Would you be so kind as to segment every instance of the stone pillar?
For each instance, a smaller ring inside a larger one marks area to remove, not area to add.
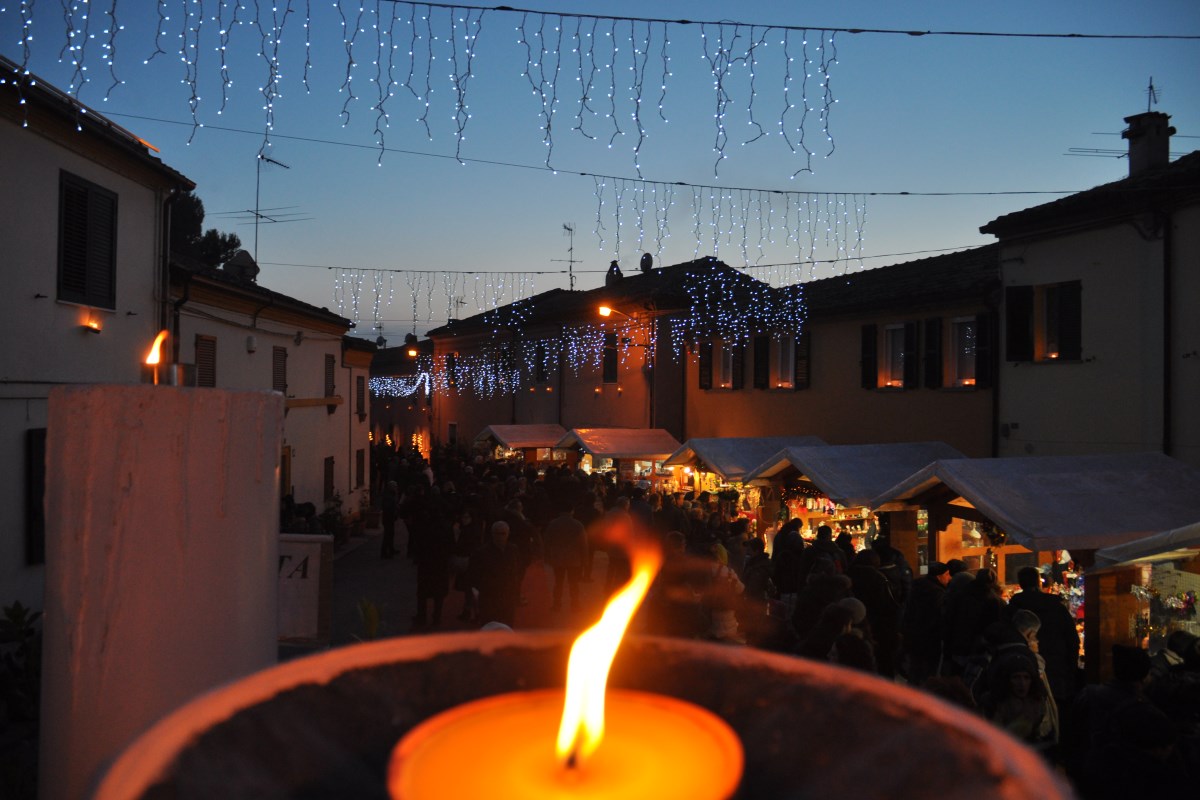
[[[46,572],[41,749],[41,797],[51,800],[85,797],[108,762],[151,723],[198,694],[274,663],[277,652],[278,486],[284,398],[277,394],[140,385],[56,387],[50,393],[47,431]]]

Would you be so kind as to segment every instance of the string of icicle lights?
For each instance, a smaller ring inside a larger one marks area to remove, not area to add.
[[[695,262],[679,280],[679,305],[659,315],[629,319],[612,317],[607,320],[566,325],[555,322],[542,326],[528,324],[536,309],[536,297],[486,312],[478,324],[493,335],[472,351],[418,358],[415,377],[373,378],[369,385],[376,396],[409,397],[423,384],[442,394],[494,398],[546,387],[537,377],[555,375],[561,363],[572,378],[600,370],[607,350],[616,351],[618,374],[627,380],[646,363],[647,353],[677,361],[695,353],[700,341],[719,341],[729,344],[747,343],[753,335],[765,332],[777,337],[793,336],[801,330],[807,312],[801,287],[776,289],[737,270],[715,266],[711,258]],[[669,329],[671,347],[659,348],[660,325]]]
[[[215,104],[218,116],[228,109],[235,83],[256,82],[263,114],[264,148],[270,143],[277,106],[289,84],[310,93],[315,69],[340,75],[341,119],[348,126],[356,110],[366,108],[382,158],[392,119],[409,119],[431,140],[434,136],[433,120],[449,120],[456,159],[461,157],[471,115],[471,82],[483,67],[479,45],[485,33],[515,51],[513,57],[522,65],[519,82],[530,91],[547,166],[552,168],[556,137],[569,134],[611,149],[620,138],[631,143],[632,162],[640,178],[642,151],[655,123],[668,124],[668,99],[676,68],[701,69],[712,83],[714,175],[734,144],[749,144],[778,135],[796,158],[793,175],[811,170],[813,156],[833,153],[830,115],[835,103],[830,80],[837,61],[836,31],[727,22],[686,22],[379,0],[271,0],[156,0],[153,40],[128,43],[124,21],[146,12],[144,1],[18,0],[22,70],[27,70],[35,45],[55,47],[49,28],[61,26],[59,59],[73,68],[67,90],[76,97],[92,80],[105,83],[105,101],[123,84],[124,58],[150,65],[177,59],[195,133],[202,127],[201,110]],[[673,59],[683,40],[703,56]],[[337,52],[339,64],[320,64],[316,53]],[[314,36],[341,36],[338,44],[314,40]],[[260,63],[248,71],[244,52]],[[735,112],[744,135],[731,129]],[[487,62],[488,70],[505,69],[502,64]],[[503,51],[492,48],[488,56],[501,58]]]

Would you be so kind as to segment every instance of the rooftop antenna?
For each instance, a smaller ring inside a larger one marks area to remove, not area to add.
[[[1148,90],[1147,88],[1148,97],[1147,112],[1152,111],[1152,105],[1156,105],[1159,101],[1158,100],[1157,91],[1153,83],[1152,75],[1149,80]]]
[[[568,259],[564,260],[560,259],[551,259],[551,261],[561,263],[563,262],[568,263],[569,287],[572,292],[575,288],[575,279],[573,273],[573,265],[576,263],[583,263],[583,261],[574,259],[573,254],[574,250],[573,245],[575,229],[574,223],[562,223],[562,230],[569,236]]]
[[[290,170],[289,166],[281,162],[270,157],[264,153],[261,152],[256,155],[256,186],[255,209],[254,213],[255,219],[255,232],[254,255],[255,264],[258,262],[258,245],[259,221],[263,216],[260,212],[260,200],[261,166],[264,161]]]

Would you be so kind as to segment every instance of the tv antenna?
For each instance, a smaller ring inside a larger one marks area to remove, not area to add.
[[[1149,84],[1147,90],[1148,97],[1147,112],[1152,111],[1152,106],[1158,104],[1159,100],[1157,91],[1153,83],[1152,75],[1149,80]]]
[[[576,263],[583,263],[583,261],[574,259],[574,247],[573,247],[575,228],[574,223],[562,223],[562,229],[569,238],[568,259],[551,259],[552,262],[563,263],[568,263],[569,290],[573,291],[575,288],[575,278],[573,272],[573,265]]]
[[[255,229],[254,256],[256,265],[258,261],[258,243],[259,225],[260,221],[263,216],[260,212],[260,197],[261,169],[263,161],[287,169],[291,167],[261,152],[256,155],[256,189],[254,218]],[[269,220],[273,222],[276,220]]]

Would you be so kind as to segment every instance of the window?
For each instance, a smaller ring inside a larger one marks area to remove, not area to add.
[[[770,384],[770,337],[766,335],[754,336],[753,345],[753,386],[757,389],[766,389]]]
[[[366,381],[365,376],[356,376],[355,402],[356,412],[362,420],[366,415]]]
[[[618,350],[616,333],[605,333],[604,338],[602,364],[602,382],[608,384],[618,382]]]
[[[323,464],[323,500],[330,503],[334,498],[336,492],[335,485],[335,464],[334,457],[330,456],[325,458]]]
[[[115,309],[115,279],[117,223],[117,195],[69,173],[61,172],[60,179],[58,298],[63,301]]]
[[[1076,361],[1082,359],[1081,323],[1082,297],[1080,280],[1062,283],[1037,286],[1007,286],[1005,296],[1006,356],[1007,361]]]
[[[336,385],[335,381],[336,373],[336,357],[327,353],[324,357],[324,397],[333,397],[336,393]]]
[[[456,447],[458,443],[458,422],[449,422],[448,425],[447,436],[449,447]]]
[[[451,389],[456,389],[458,384],[457,365],[458,352],[453,352],[446,355],[445,359],[445,363],[447,386]]]
[[[195,341],[196,385],[200,387],[216,387],[216,353],[217,341],[215,337],[196,335]]]
[[[704,390],[711,389],[713,385],[713,362],[714,346],[713,342],[700,342],[698,357],[698,388]]]
[[[793,389],[798,390],[811,388],[811,368],[810,364],[811,348],[811,334],[808,330],[796,336],[794,340],[794,352]]]
[[[364,449],[357,449],[355,455],[355,488],[359,488],[365,485],[365,466],[366,462]]]
[[[771,338],[770,349],[770,383],[773,388],[792,388],[794,383],[795,341],[791,336],[777,336]]]
[[[272,356],[272,389],[287,395],[287,361],[288,355],[286,347],[274,346]]]
[[[948,365],[950,369],[950,385],[960,387],[975,386],[977,382],[976,366],[977,362],[977,321],[975,317],[962,317],[952,320],[950,332],[950,356]]]
[[[878,326],[872,324],[862,326],[861,353],[861,384],[863,388],[917,388],[919,376],[919,362],[917,349],[919,333],[917,322],[907,322],[884,325],[881,351],[878,339]]]

